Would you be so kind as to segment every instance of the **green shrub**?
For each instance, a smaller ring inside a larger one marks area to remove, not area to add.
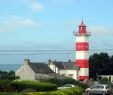
[[[21,95],[23,94],[17,93],[10,93],[4,92],[6,93],[0,93],[0,95]]]
[[[109,83],[109,79],[107,77],[103,77],[105,78],[102,78],[99,82],[103,84]]]
[[[79,87],[72,87],[74,88],[70,88],[62,90],[53,91],[41,93],[37,92],[25,94],[28,95],[83,95],[83,90]]]
[[[21,91],[27,88],[29,88],[33,89],[37,91],[50,91],[58,89],[56,88],[58,87],[54,84],[50,83],[39,82],[33,81],[13,81],[12,80],[11,85],[16,87],[17,91]]]
[[[3,87],[1,88],[5,87],[10,86],[10,82],[12,81],[9,80],[0,80],[0,87]]]
[[[46,95],[45,92],[32,92],[34,93],[30,92],[28,93],[22,94],[25,95]]]
[[[58,87],[63,85],[66,84],[73,84],[78,86],[84,89],[86,89],[88,87],[87,84],[83,84],[82,82],[78,81],[74,80],[76,79],[69,78],[59,79],[58,79],[53,78],[49,79],[43,82],[47,82],[56,84]]]
[[[68,95],[63,93],[64,92],[58,91],[52,91],[54,92],[49,92],[45,94],[48,95]]]
[[[48,82],[56,84],[57,86],[61,86],[65,84],[77,84],[77,81],[75,79],[69,78],[59,79],[51,78],[43,82]]]

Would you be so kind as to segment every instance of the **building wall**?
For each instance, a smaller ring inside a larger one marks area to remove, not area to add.
[[[16,72],[16,76],[19,76],[20,78],[20,80],[35,80],[35,72],[30,68],[28,64],[23,64]]]
[[[56,73],[64,76],[74,78],[72,79],[78,80],[78,76],[79,72],[78,74],[77,70],[60,70],[56,67],[55,66],[53,63],[51,63],[48,65],[55,73],[55,67],[56,69]]]
[[[42,74],[41,73],[39,74],[34,75],[36,76],[35,79],[38,80],[43,80],[51,78],[54,78],[55,73],[54,75],[54,73]]]
[[[52,63],[51,62],[48,66],[56,73],[58,74],[59,72],[58,68]]]
[[[113,75],[99,75],[104,78],[104,77],[108,77],[106,78],[110,79],[111,82],[113,82]]]
[[[59,74],[64,75],[68,77],[72,78],[76,80],[78,80],[77,77],[78,77],[77,74],[77,70],[59,70]]]

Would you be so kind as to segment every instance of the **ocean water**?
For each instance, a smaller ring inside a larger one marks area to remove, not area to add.
[[[19,68],[20,68],[21,65],[20,64],[14,65],[16,64],[0,64],[0,70],[5,71],[12,71],[10,70],[15,71]]]

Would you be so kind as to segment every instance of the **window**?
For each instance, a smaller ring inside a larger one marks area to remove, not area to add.
[[[103,86],[97,86],[97,88],[102,89],[105,87]]]

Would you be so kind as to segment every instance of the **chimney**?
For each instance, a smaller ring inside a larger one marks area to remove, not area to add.
[[[71,60],[68,60],[69,63],[71,63]]]
[[[24,59],[24,65],[28,65],[30,61],[30,59]]]
[[[52,62],[50,58],[48,61],[48,63],[51,63]]]

